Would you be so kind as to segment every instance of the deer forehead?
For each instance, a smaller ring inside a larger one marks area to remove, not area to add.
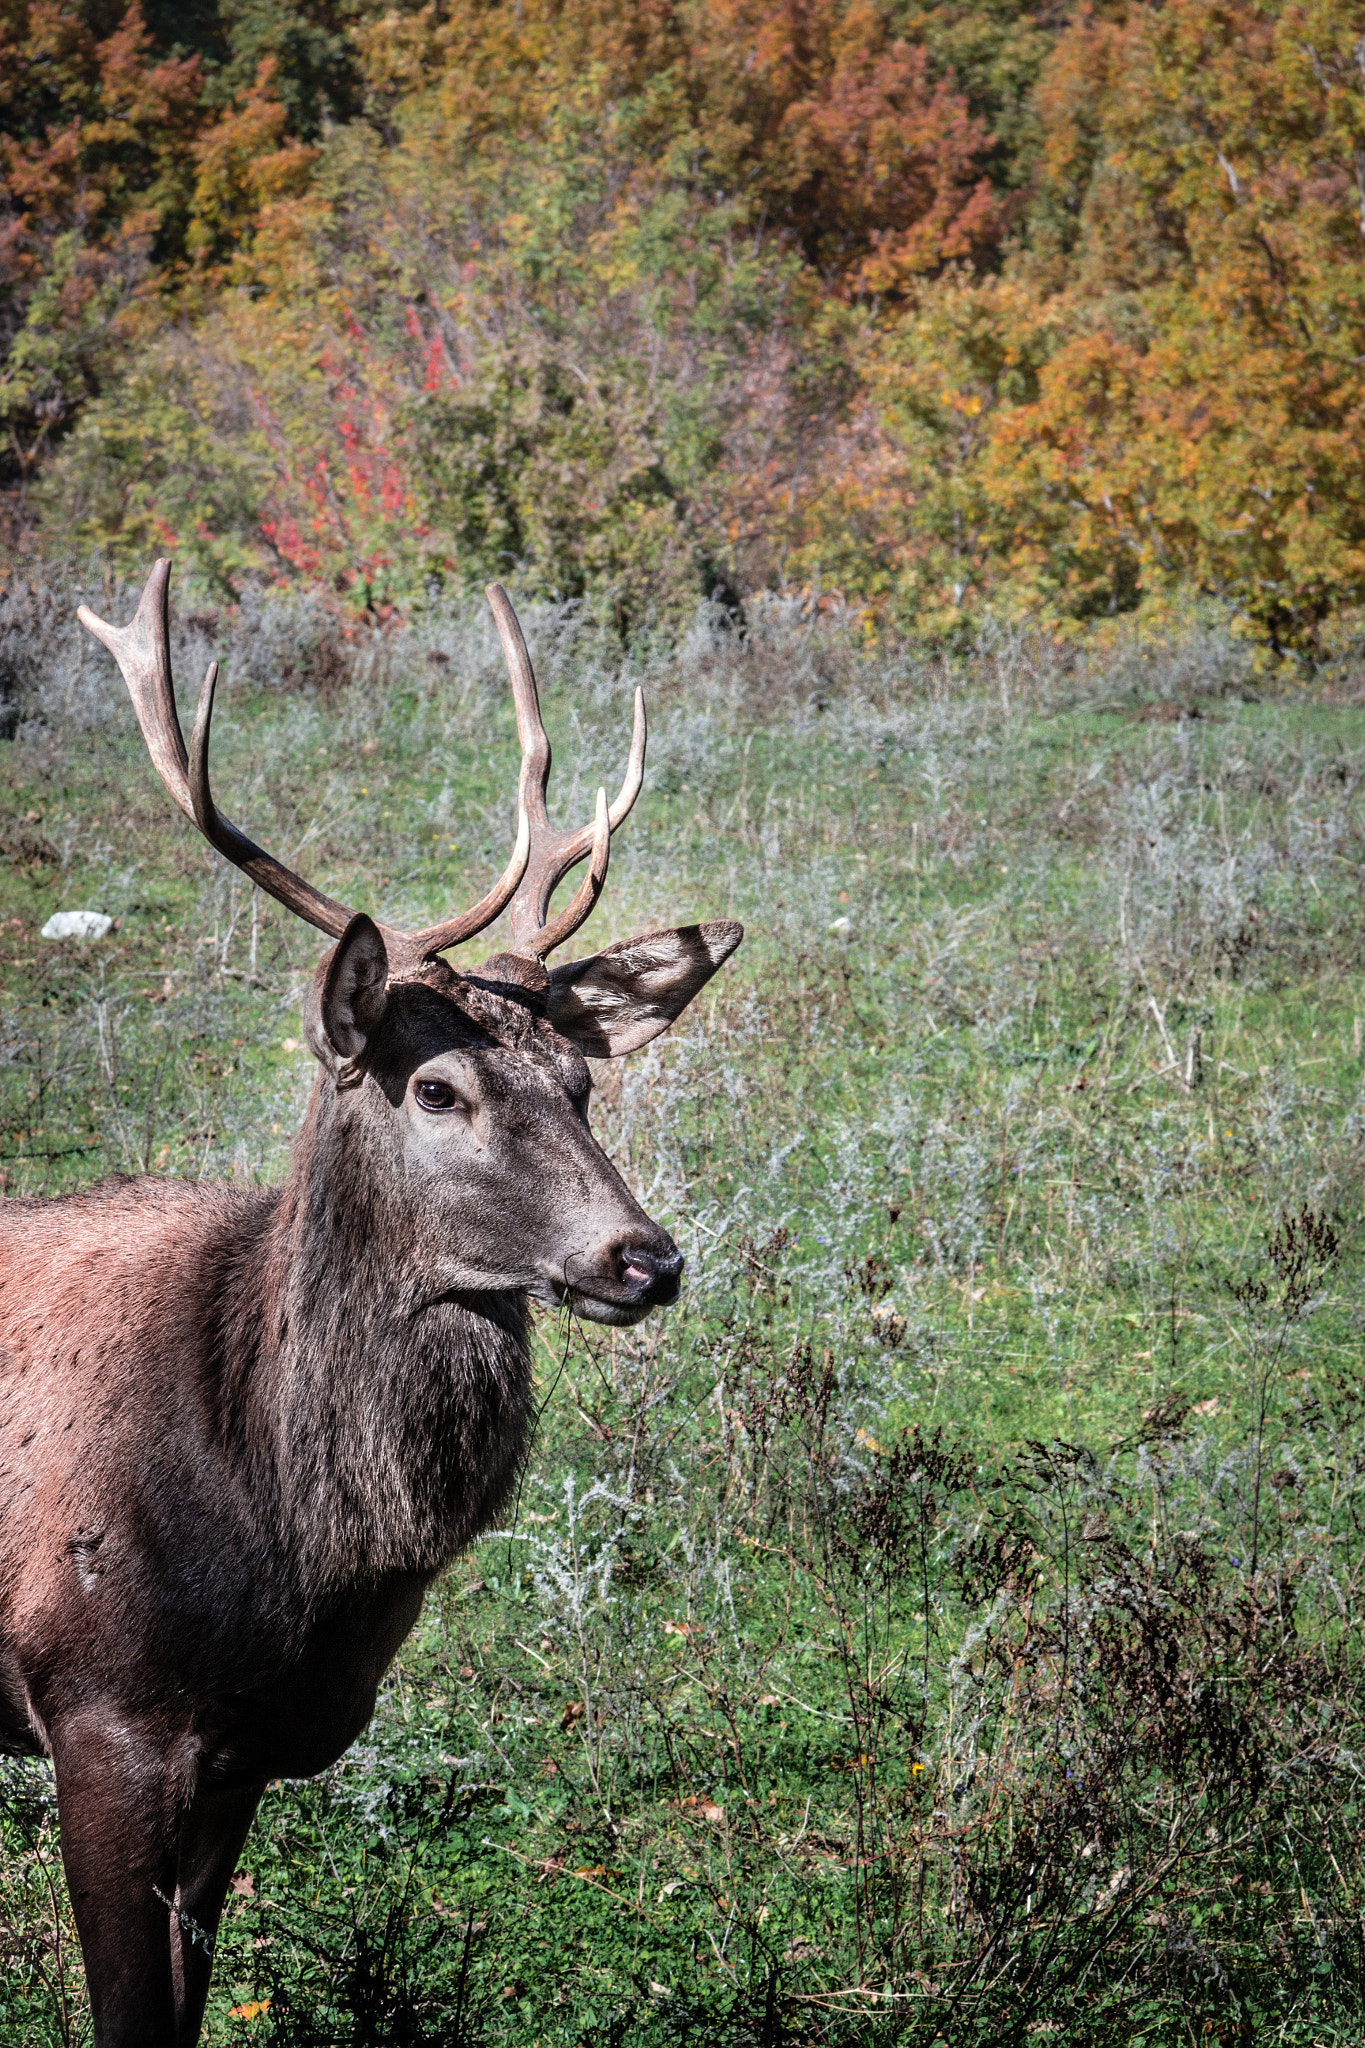
[[[555,1088],[577,1096],[589,1087],[589,1070],[582,1054],[527,1004],[451,977],[456,986],[441,992],[422,984],[392,985],[385,1016],[365,1063],[395,1107],[402,1101],[413,1073],[452,1054],[500,1094],[515,1095],[518,1083],[549,1082]]]

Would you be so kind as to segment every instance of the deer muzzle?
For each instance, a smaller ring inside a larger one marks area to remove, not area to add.
[[[586,1320],[620,1326],[636,1323],[653,1309],[669,1306],[677,1300],[685,1261],[681,1252],[663,1230],[636,1227],[608,1243],[593,1259],[570,1260],[553,1288],[556,1298]]]

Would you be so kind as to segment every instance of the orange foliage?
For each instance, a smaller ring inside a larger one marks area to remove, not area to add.
[[[157,218],[160,207],[174,202],[181,164],[198,116],[200,65],[196,57],[155,62],[138,0],[107,39],[97,40],[76,11],[53,0],[36,0],[28,6],[10,4],[0,14],[0,176],[6,217],[2,256],[22,274],[34,274],[43,237],[77,222],[98,234],[116,231],[131,207]]]
[[[749,210],[794,237],[809,260],[847,289],[883,290],[952,259],[987,251],[1002,225],[1001,209],[978,165],[990,138],[949,79],[931,79],[925,48],[893,34],[891,9],[872,0],[708,0],[686,7],[659,0],[617,9],[589,0],[526,0],[514,10],[458,0],[440,16],[387,17],[368,32],[364,43],[370,82],[408,124],[490,168],[517,137],[542,136],[570,113],[612,126],[641,179],[691,174],[718,196],[744,194]]]
[[[275,58],[262,58],[255,81],[240,105],[230,108],[192,143],[195,169],[191,219],[186,240],[189,253],[203,263],[215,258],[236,281],[241,281],[260,214],[276,202],[304,191],[317,151],[285,136],[287,115],[274,90]]]
[[[787,578],[827,583],[925,631],[955,633],[986,605],[1068,625],[1195,587],[1275,644],[1312,648],[1328,615],[1365,602],[1365,74],[1357,0],[1088,0],[1061,19],[870,0],[451,0],[402,13],[358,0],[346,12],[358,119],[307,145],[288,125],[303,90],[266,58],[250,87],[211,107],[197,62],[154,52],[136,5],[102,42],[64,0],[0,0],[0,307],[12,335],[0,382],[11,475],[22,475],[84,406],[86,423],[41,487],[66,532],[131,550],[170,530],[226,578],[261,570],[410,593],[438,575],[474,581],[510,565],[548,590],[605,594],[621,619]]]
[[[748,176],[820,267],[837,273],[853,288],[885,289],[910,276],[987,249],[1001,224],[1000,208],[977,162],[990,139],[949,80],[931,81],[925,48],[892,35],[886,11],[867,0],[791,0],[773,7],[756,0],[712,0],[696,14],[700,29],[688,54],[697,98],[697,127],[720,156],[729,140],[727,172],[734,183]]]
[[[1122,610],[1175,583],[1203,589],[1276,643],[1310,645],[1331,610],[1365,598],[1365,92],[1357,17],[1344,0],[1310,0],[1272,9],[1253,0],[1172,0],[1104,20],[1085,9],[1061,36],[1037,90],[1047,138],[1024,243],[1011,264],[1020,287],[1051,320],[1055,336],[1026,389],[987,380],[982,434],[955,472],[958,501],[971,500],[978,542],[974,564],[957,555],[956,588],[999,591],[1056,619]],[[923,600],[914,565],[927,554],[913,519],[902,540],[902,566]],[[923,307],[912,324],[935,349],[932,309]],[[902,361],[913,343],[895,340],[887,352]]]

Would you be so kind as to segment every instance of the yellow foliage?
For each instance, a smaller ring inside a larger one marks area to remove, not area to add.
[[[250,266],[250,251],[263,215],[283,201],[305,191],[317,151],[285,136],[287,115],[274,90],[275,59],[268,56],[261,61],[255,83],[242,100],[194,142],[195,179],[187,244],[190,254],[202,263],[222,264],[238,283]]]
[[[911,15],[883,0],[445,1],[401,14],[358,3],[347,35],[365,113],[307,144],[289,126],[300,95],[267,56],[250,86],[210,113],[196,60],[155,61],[137,8],[101,43],[62,7],[0,11],[0,100],[15,131],[0,147],[10,218],[0,268],[24,309],[0,376],[15,471],[61,529],[120,552],[164,531],[222,574],[319,575],[371,598],[506,570],[562,595],[595,595],[622,622],[685,609],[698,595],[808,585],[936,637],[966,634],[985,607],[1068,631],[1200,593],[1274,647],[1320,648],[1333,618],[1365,607],[1365,103],[1357,0],[1106,0],[1045,28],[939,6]],[[135,405],[150,406],[187,468],[150,463]],[[36,490],[29,474],[84,405],[85,418]],[[64,127],[48,115],[54,71],[73,109]]]

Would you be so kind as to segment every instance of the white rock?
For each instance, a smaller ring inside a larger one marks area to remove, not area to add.
[[[105,914],[89,910],[55,912],[41,928],[40,937],[52,940],[71,938],[98,939],[106,935],[112,928],[113,919]]]
[[[840,916],[832,921],[827,928],[831,933],[841,933],[848,932],[851,928],[851,920],[846,916]]]

